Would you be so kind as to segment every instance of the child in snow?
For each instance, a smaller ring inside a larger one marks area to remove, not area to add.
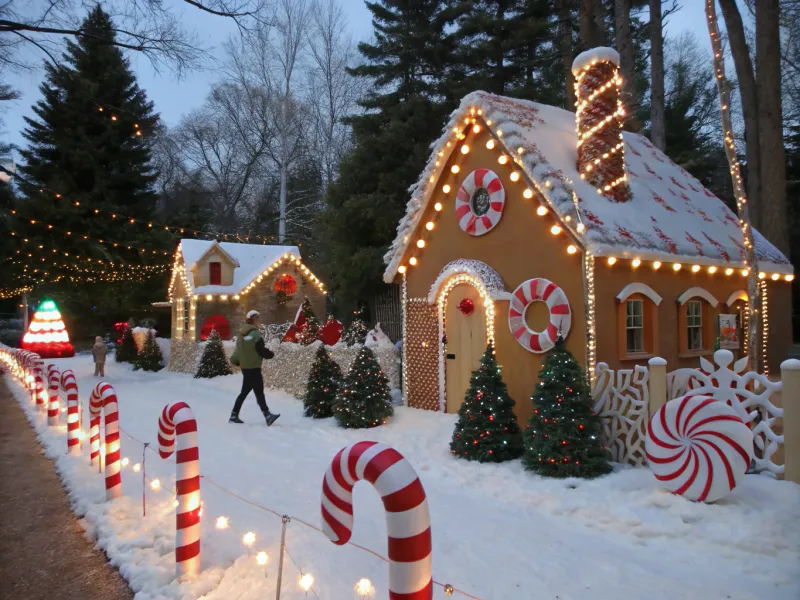
[[[243,377],[242,389],[236,400],[228,422],[240,424],[244,422],[238,416],[246,396],[252,391],[255,393],[256,399],[268,426],[272,425],[280,415],[278,414],[270,413],[265,399],[263,378],[261,369],[262,359],[271,359],[274,355],[265,345],[259,329],[260,315],[256,310],[250,310],[247,314],[246,323],[236,340],[235,349],[230,359],[231,363],[240,367]]]
[[[96,336],[94,345],[92,349],[95,365],[95,371],[94,375],[97,376],[104,377],[104,369],[106,357],[108,350],[101,336]]]

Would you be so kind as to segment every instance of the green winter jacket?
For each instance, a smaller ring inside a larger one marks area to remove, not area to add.
[[[235,349],[230,359],[231,363],[243,369],[257,369],[261,368],[262,360],[271,358],[275,355],[265,347],[263,339],[258,329],[254,326],[247,324],[240,331],[236,343]]]

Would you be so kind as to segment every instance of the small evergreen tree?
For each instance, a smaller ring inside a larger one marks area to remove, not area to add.
[[[387,379],[372,351],[364,346],[359,352],[350,370],[344,379],[334,407],[334,414],[340,426],[347,428],[369,428],[378,426],[384,423],[386,418],[394,414]]]
[[[315,360],[312,366],[305,396],[303,400],[304,404],[304,413],[306,417],[321,418],[327,418],[333,416],[333,408],[341,385],[342,375],[340,367],[332,358],[330,353],[322,343],[316,353]]]
[[[350,324],[342,335],[342,340],[349,346],[357,344],[364,344],[369,330],[368,326],[362,319],[355,319]]]
[[[493,344],[489,344],[478,367],[472,374],[468,391],[458,413],[459,417],[450,446],[452,453],[458,457],[481,462],[498,462],[518,458],[523,455],[523,444],[522,435],[513,410],[515,402],[508,394],[506,385],[502,378],[501,369],[496,361]]]
[[[197,378],[210,378],[232,374],[232,370],[227,359],[221,337],[216,330],[212,328],[202,355],[198,369],[194,377]]]
[[[523,460],[526,469],[549,477],[596,477],[610,472],[609,453],[601,443],[602,426],[599,417],[593,413],[588,384],[583,370],[565,346],[563,339],[559,336],[555,346],[545,360],[539,373],[539,381],[531,398],[535,408],[525,435],[525,452]]]
[[[116,362],[126,362],[133,363],[137,358],[138,351],[135,340],[132,333],[132,329],[130,326],[126,326],[123,332],[122,338],[119,344],[116,348],[115,356]]]
[[[319,339],[320,322],[314,313],[308,298],[305,298],[301,306],[301,313],[304,318],[304,322],[297,335],[297,343],[305,345],[309,345]]]
[[[156,341],[154,332],[151,329],[148,334],[142,349],[137,356],[134,362],[134,370],[140,370],[156,372],[162,369],[163,355]]]

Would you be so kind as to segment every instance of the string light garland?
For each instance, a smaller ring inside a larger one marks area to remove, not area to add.
[[[596,308],[595,286],[594,275],[594,256],[589,252],[585,252],[583,259],[583,280],[585,304],[584,308],[586,316],[586,363],[591,386],[594,386],[596,374],[596,318],[595,314]]]
[[[0,300],[4,300],[14,298],[16,297],[32,291],[33,288],[30,286],[25,286],[12,289],[0,289]]]
[[[749,209],[736,150],[730,113],[730,84],[725,73],[724,55],[718,25],[714,0],[706,0],[706,14],[713,55],[713,63],[721,107],[721,116],[725,151],[729,166],[745,252],[745,261],[750,273],[748,281],[749,338],[748,337],[747,354],[752,369],[758,369],[757,354],[759,343],[759,332],[755,315],[759,312],[761,300],[758,280],[756,275],[759,271],[752,230],[750,223]],[[761,366],[766,370],[766,363]]]
[[[769,326],[768,311],[768,299],[767,282],[763,280],[760,284],[761,300],[761,324],[762,328],[761,335],[761,353],[763,373],[765,376],[769,376],[768,353]]]

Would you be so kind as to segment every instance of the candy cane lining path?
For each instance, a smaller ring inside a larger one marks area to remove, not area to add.
[[[176,532],[175,551],[177,576],[194,575],[200,572],[200,486],[198,437],[196,420],[189,405],[184,402],[175,402],[166,406],[159,419],[159,430],[158,434],[159,454],[164,459],[169,458],[175,451],[177,464],[176,485],[178,505],[176,512]]]
[[[358,480],[371,482],[381,496],[386,512],[388,541],[390,600],[432,600],[433,595],[430,517],[424,489],[414,469],[399,452],[383,443],[364,441],[343,448],[334,458],[323,480],[321,509],[324,533],[336,545],[345,545],[351,537],[353,524],[352,488]]]
[[[95,457],[99,460],[99,438],[100,416],[102,411],[104,417],[105,435],[105,469],[107,501],[121,496],[120,454],[121,454],[119,433],[118,412],[118,402],[113,387],[105,382],[97,384],[91,395],[89,406],[91,418],[92,434],[91,452],[92,464],[96,464]],[[95,429],[97,433],[95,438]]]
[[[78,389],[76,379],[72,370],[65,370],[61,377],[61,386],[65,393],[68,410],[67,415],[67,434],[68,452],[72,455],[80,455],[80,444],[79,431],[80,427],[79,398]]]
[[[47,412],[48,416],[48,426],[58,426],[59,403],[60,401],[59,395],[61,374],[57,366],[53,364],[47,364],[48,390],[49,399]]]

